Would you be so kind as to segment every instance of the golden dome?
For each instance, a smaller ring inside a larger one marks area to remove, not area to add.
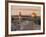
[[[33,12],[32,14],[32,18],[33,17],[37,16],[35,12]]]

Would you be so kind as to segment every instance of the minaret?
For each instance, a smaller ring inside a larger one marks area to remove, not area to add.
[[[21,21],[22,18],[21,17],[21,12],[19,12],[19,19],[20,30],[24,29],[23,28],[23,25],[21,23],[20,25]]]
[[[19,23],[21,23],[21,12],[19,12]]]

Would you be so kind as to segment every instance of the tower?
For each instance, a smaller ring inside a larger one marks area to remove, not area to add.
[[[19,12],[19,23],[21,23],[21,12]]]

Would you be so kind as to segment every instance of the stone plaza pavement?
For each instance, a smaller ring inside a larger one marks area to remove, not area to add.
[[[13,28],[10,28],[14,30],[12,31],[17,30],[40,30],[41,26],[34,23],[32,22],[34,21],[23,21],[25,22],[20,22],[22,23],[15,25],[14,23],[11,27]]]

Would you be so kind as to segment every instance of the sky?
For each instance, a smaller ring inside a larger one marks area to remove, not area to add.
[[[19,13],[20,11],[22,15],[30,15],[30,17],[33,12],[37,14],[37,16],[40,16],[41,12],[40,14],[41,10],[41,7],[35,6],[18,6],[12,5],[11,8],[11,15],[19,15]]]

